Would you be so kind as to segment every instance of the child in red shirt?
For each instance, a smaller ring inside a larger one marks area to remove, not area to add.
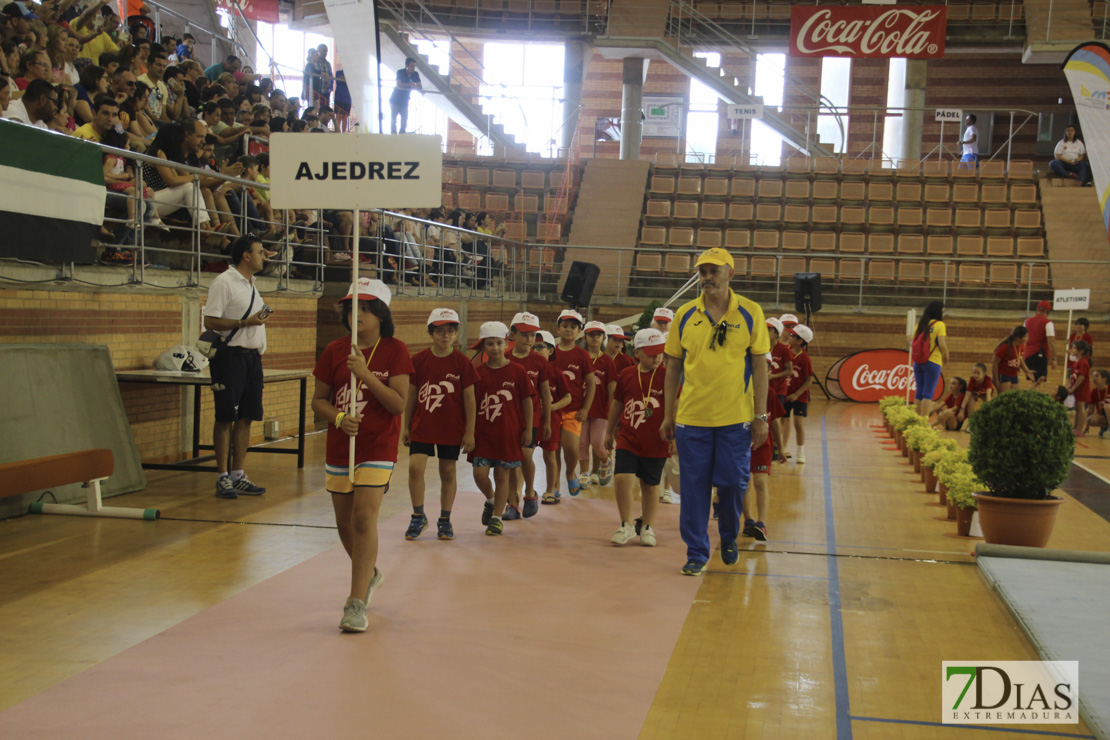
[[[535,490],[535,473],[534,450],[539,441],[550,436],[551,428],[550,415],[551,397],[547,359],[532,352],[536,334],[539,329],[539,318],[532,313],[522,312],[516,314],[510,327],[510,337],[513,348],[507,358],[524,369],[537,393],[533,398],[533,423],[531,439],[522,448],[522,465],[520,469],[510,469],[511,489],[503,521],[519,519],[521,515],[519,504],[523,485],[524,496],[523,517],[530,518],[537,513],[539,500]]]
[[[560,499],[559,485],[560,475],[560,462],[558,454],[561,445],[562,425],[562,411],[571,401],[571,394],[564,374],[556,369],[550,360],[555,351],[556,341],[551,333],[542,330],[537,333],[537,340],[532,348],[534,352],[548,360],[545,370],[551,393],[551,402],[550,435],[544,438],[541,443],[545,467],[546,483],[545,492],[542,500],[542,504],[558,504]]]
[[[1093,340],[1089,332],[1089,320],[1081,317],[1076,320],[1076,331],[1071,334],[1068,340],[1069,346],[1078,341],[1085,341],[1091,348],[1091,353],[1089,357],[1093,357]],[[1070,371],[1075,363],[1073,357],[1069,351],[1066,364],[1067,370]]]
[[[659,489],[665,464],[671,453],[671,443],[663,439],[659,431],[663,417],[665,368],[661,362],[666,340],[661,332],[651,328],[638,331],[633,341],[638,366],[623,370],[615,383],[603,442],[608,449],[615,449],[615,490],[621,525],[611,538],[612,545],[623,545],[638,535],[642,546],[654,546],[658,543],[652,526],[658,505]],[[635,477],[640,481],[641,517],[636,519],[634,528],[630,523],[634,497],[632,488]]]
[[[1110,419],[1108,419],[1107,406],[1108,390],[1110,390],[1110,373],[1106,370],[1094,370],[1090,376],[1093,386],[1090,392],[1088,421],[1087,426],[1093,425],[1099,427],[1099,436],[1102,437],[1110,424]]]
[[[1090,400],[1090,394],[1091,384],[1089,379],[1090,371],[1089,357],[1091,349],[1089,344],[1080,340],[1073,343],[1076,359],[1071,374],[1068,389],[1069,393],[1075,397],[1075,418],[1074,427],[1076,436],[1084,436],[1087,424],[1087,405]]]
[[[331,495],[340,539],[351,561],[351,588],[339,629],[356,633],[367,630],[366,608],[374,591],[385,581],[376,564],[378,548],[377,517],[396,462],[401,423],[413,367],[406,345],[393,337],[394,326],[389,307],[391,295],[387,286],[379,280],[362,278],[358,281],[357,322],[357,345],[353,348],[350,335],[333,341],[325,348],[314,369],[315,383],[312,407],[316,414],[333,422],[327,431],[326,486]],[[343,326],[350,331],[353,293],[340,300]],[[352,475],[349,456],[350,438],[355,438],[355,468]],[[352,397],[352,374],[356,382]]]
[[[1027,379],[1032,381],[1036,384],[1034,376],[1025,363],[1023,357],[1023,349],[1028,331],[1024,324],[1016,327],[1011,331],[1010,335],[996,346],[992,358],[991,377],[1000,394],[1018,386],[1019,380],[1019,374],[1023,373]]]
[[[562,416],[562,435],[561,444],[566,467],[565,472],[569,494],[576,497],[582,489],[576,471],[579,460],[579,446],[583,423],[587,418],[596,390],[592,361],[589,354],[575,343],[585,322],[582,316],[576,311],[567,309],[561,312],[558,319],[559,341],[556,347],[552,363],[566,378],[571,394],[571,402],[564,410]]]
[[[615,324],[606,325],[607,340],[605,347],[606,354],[614,361],[617,369],[617,374],[629,367],[634,367],[638,364],[635,359],[625,352],[625,343],[633,338],[627,335],[621,327]]]
[[[968,381],[963,406],[963,417],[968,420],[980,406],[994,397],[994,388],[992,380],[987,374],[986,364],[978,363],[973,366],[971,375]]]
[[[959,431],[965,419],[963,407],[968,385],[964,379],[955,376],[949,382],[944,393],[936,403],[936,407],[939,411],[936,418],[931,425],[934,429],[953,431]]]
[[[436,534],[441,541],[454,539],[450,516],[457,490],[456,467],[459,454],[473,451],[476,414],[475,384],[478,376],[469,359],[455,347],[460,324],[458,315],[453,309],[439,308],[432,311],[428,321],[428,332],[432,339],[432,347],[416,354],[412,359],[414,369],[402,425],[401,442],[409,448],[409,490],[413,508],[413,514],[405,536],[407,540],[416,540],[429,524],[424,511],[426,465],[430,456],[437,455],[441,490],[440,495],[441,507]]]
[[[475,482],[486,499],[482,516],[482,524],[487,526],[486,535],[495,536],[503,534],[502,516],[508,501],[511,469],[522,466],[521,448],[532,440],[534,390],[525,370],[507,359],[505,337],[509,330],[502,322],[487,322],[481,326],[479,341],[473,349],[483,349],[488,358],[487,362],[478,368],[478,381],[476,385],[477,413],[474,451],[470,454]],[[490,482],[490,468],[494,469],[494,484]]]
[[[769,535],[764,521],[769,511],[769,479],[776,440],[774,439],[775,429],[779,426],[775,423],[785,411],[776,394],[768,394],[767,405],[770,421],[768,437],[760,447],[752,449],[751,456],[749,485],[742,498],[742,512],[744,516],[744,525],[741,536],[754,538],[759,541],[766,541]]]
[[[784,326],[781,320],[774,317],[766,318],[772,348],[769,358],[769,398],[772,394],[777,397],[780,407],[784,405],[789,383],[793,373],[793,357],[787,345],[780,341]],[[778,448],[778,443],[782,438],[781,422],[778,417],[772,417],[769,427],[771,434],[774,438],[777,450],[776,461],[786,463],[785,449]]]
[[[609,401],[618,376],[615,361],[603,351],[607,330],[603,322],[591,321],[585,326],[586,348],[593,366],[595,379],[595,392],[580,434],[579,457],[582,473],[579,477],[579,484],[586,489],[590,484],[607,485],[612,481],[612,464],[604,442],[606,423],[609,412]],[[592,446],[595,458],[591,467],[590,450]]]
[[[805,435],[804,420],[808,412],[809,388],[813,381],[812,362],[806,350],[814,335],[810,328],[801,324],[797,324],[786,332],[792,359],[792,373],[789,380],[784,404],[784,418],[794,417],[793,427],[797,435],[797,464],[805,464],[806,460],[804,451]],[[780,452],[784,453],[790,437],[790,423],[780,424],[784,438],[780,444]]]

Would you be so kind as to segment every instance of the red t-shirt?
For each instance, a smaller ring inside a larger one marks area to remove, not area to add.
[[[796,392],[803,384],[807,379],[813,375],[812,362],[806,351],[803,349],[796,355],[792,355],[793,369],[792,375],[790,376],[786,395],[790,395]],[[805,403],[809,402],[809,390],[807,389],[804,393],[795,400]]]
[[[585,349],[576,346],[569,350],[562,350],[557,345],[551,363],[564,374],[572,397],[570,404],[563,409],[563,413],[572,415],[581,409],[585,395],[585,384],[587,375],[594,371],[593,364],[588,353]]]
[[[776,342],[771,351],[770,368],[769,367],[770,374],[782,372],[785,367],[787,362],[792,362],[792,357],[789,348],[780,342]],[[790,382],[790,376],[783,377],[770,381],[770,389],[773,395],[787,395],[787,389]]]
[[[956,394],[954,393],[949,395],[945,403],[946,408],[950,409],[954,408],[958,409],[962,407],[966,394],[964,393]]]
[[[985,376],[982,382],[978,382],[973,378],[969,378],[967,382],[967,389],[966,393],[981,398],[985,397],[987,390],[993,389],[993,379]]]
[[[362,418],[356,440],[356,463],[372,461],[385,461],[396,462],[402,416],[390,414],[364,385],[359,385],[356,401],[357,412]],[[317,362],[313,375],[332,389],[330,400],[337,409],[349,412],[351,374],[346,361],[351,352],[350,337],[343,337],[328,344]],[[382,338],[375,349],[362,349],[364,358],[371,358],[369,369],[379,380],[388,385],[389,379],[401,375],[411,375],[414,369],[406,344],[394,338]],[[326,464],[346,467],[349,463],[349,436],[333,425],[328,426],[326,457]]]
[[[565,376],[548,361],[546,367],[547,379],[550,385],[552,404],[557,403],[570,392]],[[551,436],[542,441],[560,440],[561,436],[562,417],[565,407],[563,409],[553,410],[551,414]]]
[[[616,366],[618,375],[625,369],[629,367],[635,367],[638,363],[633,357],[623,352],[620,352],[612,357]]]
[[[415,354],[412,359],[414,371],[411,381],[418,393],[416,406],[411,423],[411,440],[418,443],[456,446],[461,444],[466,429],[463,391],[477,383],[477,373],[467,356],[456,350],[446,357],[437,357],[430,348]]]
[[[593,360],[594,373],[597,380],[597,388],[588,416],[592,419],[608,419],[609,404],[608,383],[616,381],[618,372],[615,360],[602,352],[598,358]]]
[[[1052,321],[1044,314],[1036,314],[1024,321],[1024,325],[1028,331],[1025,348],[1023,354],[1025,360],[1044,350],[1046,358],[1050,359],[1048,349],[1046,333],[1046,325]]]
[[[524,421],[521,403],[523,399],[529,399],[535,392],[524,368],[520,365],[511,362],[500,368],[490,368],[487,364],[477,368],[478,380],[476,387],[477,413],[475,437],[476,445],[470,460],[480,457],[509,462],[522,460],[521,441],[524,428]]]
[[[506,355],[510,361],[524,368],[529,379],[535,391],[533,398],[533,427],[538,428],[542,427],[542,396],[539,389],[542,382],[550,379],[546,369],[549,364],[545,358],[538,354],[530,352],[528,356],[521,358],[510,353]]]
[[[1078,382],[1073,391],[1076,401],[1082,401],[1086,403],[1090,400],[1091,388],[1089,377],[1090,371],[1089,361],[1087,357],[1082,357],[1076,361],[1071,374],[1071,384]]]
[[[1070,335],[1068,342],[1069,346],[1076,341],[1084,341],[1093,348],[1093,341],[1089,333],[1085,333],[1081,335],[1077,332]],[[1070,351],[1067,353],[1068,357],[1066,364],[1068,370],[1072,369],[1074,363],[1071,358],[1072,356]]]
[[[1098,389],[1092,385],[1088,402],[1097,410],[1102,410],[1102,409],[1106,402],[1109,388]]]
[[[627,450],[641,458],[669,458],[669,443],[661,437],[659,431],[664,415],[664,384],[666,371],[662,362],[657,369],[651,372],[642,372],[638,366],[625,369],[619,374],[613,398],[621,405],[620,425],[616,443],[617,449]],[[650,417],[645,413],[648,408],[652,409]]]
[[[785,410],[778,398],[778,394],[772,393],[768,395],[767,404],[768,414],[771,421],[780,418],[785,414]],[[775,442],[773,434],[773,428],[768,424],[768,434],[764,443],[758,447],[752,449],[753,470],[757,457],[757,451],[772,449]]]
[[[1019,376],[1021,372],[1021,365],[1022,357],[1015,346],[1005,343],[996,348],[993,355],[999,358],[999,374],[1011,377]]]

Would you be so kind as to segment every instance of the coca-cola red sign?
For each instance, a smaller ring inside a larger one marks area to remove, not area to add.
[[[905,395],[908,387],[911,398],[915,395],[916,385],[912,370],[907,364],[910,356],[906,350],[880,349],[861,351],[842,358],[833,365],[825,378],[830,395],[839,399],[866,403],[877,402],[884,397],[892,395]],[[943,394],[944,381],[942,376],[933,394],[933,400],[938,399]]]
[[[947,6],[848,6],[795,4],[792,8],[790,55],[806,57],[907,58],[939,58],[944,56]]]

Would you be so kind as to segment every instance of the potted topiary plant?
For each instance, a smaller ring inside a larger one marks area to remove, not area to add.
[[[971,437],[968,458],[976,476],[982,481],[989,492],[975,492],[984,537],[988,543],[1041,547],[1047,546],[1061,500],[1051,492],[1068,477],[1075,447],[1074,432],[1064,407],[1049,396],[1035,391],[1018,390],[1004,393],[981,406],[970,420]]]
[[[956,449],[945,454],[934,466],[934,472],[938,481],[939,503],[943,504],[947,503],[947,488],[950,480],[954,477],[961,467],[967,465],[967,451],[963,449]]]
[[[921,473],[921,457],[939,441],[940,437],[938,432],[925,424],[917,424],[907,428],[905,434],[907,445],[911,451],[911,459],[915,472]]]
[[[974,518],[977,510],[975,492],[983,487],[983,483],[977,479],[971,466],[966,463],[957,464],[948,478],[947,493],[947,498],[956,508],[957,535],[962,537],[977,536],[971,534],[974,524]]]
[[[911,427],[925,424],[926,420],[911,409],[907,407],[893,409],[892,416],[892,424],[896,432],[896,439],[904,457],[909,457],[908,448],[905,443],[904,437],[905,431]]]
[[[958,444],[955,440],[938,438],[935,445],[922,457],[922,465],[925,476],[924,482],[927,493],[935,493],[937,489],[938,479],[934,468],[946,455],[950,455],[960,449]]]

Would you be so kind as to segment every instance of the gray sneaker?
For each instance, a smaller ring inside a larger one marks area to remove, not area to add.
[[[233,486],[239,494],[248,495],[260,495],[266,492],[265,488],[252,483],[245,474],[234,482]]]
[[[622,522],[621,526],[613,535],[610,540],[613,545],[621,546],[629,542],[634,535],[634,529],[628,524]]]
[[[220,498],[229,499],[238,499],[238,494],[229,475],[220,475],[217,480],[215,495]]]
[[[657,543],[655,532],[651,527],[643,527],[640,534],[640,545],[646,547],[655,547]]]
[[[344,608],[344,615],[339,625],[340,629],[345,632],[365,632],[368,626],[365,603],[353,597],[349,597],[346,602]]]
[[[368,585],[364,601],[364,607],[368,607],[370,604],[371,598],[375,591],[383,585],[384,581],[384,575],[379,569],[375,568],[375,572]]]

